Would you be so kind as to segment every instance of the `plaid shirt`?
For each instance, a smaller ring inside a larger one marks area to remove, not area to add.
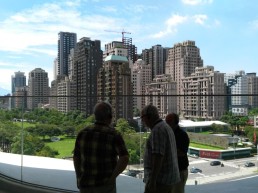
[[[144,180],[146,183],[149,179],[151,175],[152,169],[152,154],[159,154],[163,156],[163,160],[161,168],[157,178],[157,183],[160,184],[167,185],[171,185],[176,183],[180,181],[180,177],[179,172],[177,156],[176,142],[174,134],[172,130],[169,125],[167,125],[164,121],[160,120],[160,121],[156,123],[156,124],[151,131],[151,133],[147,141],[146,146],[144,158]]]
[[[77,178],[77,182],[78,188],[102,186],[111,176],[117,164],[118,156],[124,156],[128,154],[124,141],[122,137],[115,129],[108,126],[104,124],[96,122],[94,125],[86,127],[86,128],[79,132],[75,143],[74,154],[74,164]]]

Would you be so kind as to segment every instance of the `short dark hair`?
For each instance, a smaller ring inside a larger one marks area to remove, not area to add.
[[[101,102],[95,105],[94,110],[95,119],[98,121],[102,121],[110,119],[112,119],[112,105],[111,107],[110,103],[106,102],[102,101],[104,102]]]
[[[168,118],[173,121],[174,124],[177,125],[179,124],[179,118],[178,114],[174,113],[171,113],[167,115]]]
[[[142,117],[143,115],[149,117],[147,118],[152,119],[156,121],[156,119],[160,118],[159,117],[159,113],[157,107],[153,106],[155,105],[150,104],[148,105],[143,108],[141,114],[142,112]]]

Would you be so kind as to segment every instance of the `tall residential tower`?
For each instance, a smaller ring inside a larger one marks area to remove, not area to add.
[[[194,41],[189,41],[189,40],[184,42],[175,44],[170,50],[169,48],[168,58],[166,64],[165,74],[171,74],[172,80],[176,82],[177,84],[177,95],[183,95],[184,93],[182,79],[189,76],[194,72],[196,67],[202,67],[203,65],[203,60],[201,59],[200,52],[199,48],[196,46]],[[178,97],[177,104],[177,110],[179,114],[184,108],[184,104],[183,97]]]
[[[68,75],[68,66],[70,50],[73,48],[75,48],[77,41],[77,37],[76,33],[66,32],[59,32],[58,37],[58,49],[57,66],[57,70],[56,75]]]
[[[44,70],[40,68],[37,68],[29,72],[28,87],[28,99],[27,101],[28,109],[33,109],[39,107],[39,105],[49,104],[49,82],[48,73]]]

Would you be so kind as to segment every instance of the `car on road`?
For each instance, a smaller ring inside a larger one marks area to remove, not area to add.
[[[251,167],[256,165],[252,162],[247,162],[243,165],[245,165],[245,167]]]
[[[217,161],[212,161],[211,160],[210,165],[213,166],[221,165],[221,162],[216,160]]]
[[[201,169],[194,167],[193,166],[190,170],[191,173],[201,173],[203,171]]]
[[[189,157],[197,158],[200,157],[196,154],[188,154]]]
[[[129,170],[124,173],[124,174],[128,176],[135,177],[137,177],[137,173],[138,174],[142,171],[136,170]]]

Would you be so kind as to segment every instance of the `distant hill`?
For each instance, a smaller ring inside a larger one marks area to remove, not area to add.
[[[0,87],[0,96],[3,96],[11,93],[10,90],[7,90]]]

